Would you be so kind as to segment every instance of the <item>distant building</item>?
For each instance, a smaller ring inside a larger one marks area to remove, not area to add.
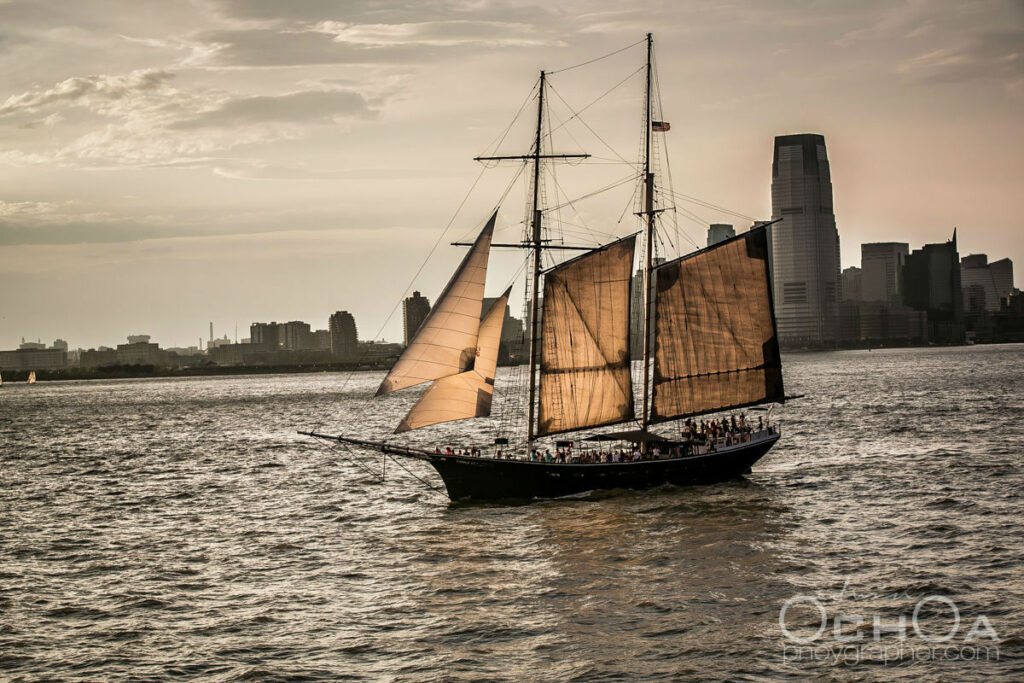
[[[121,365],[145,365],[162,366],[166,365],[166,353],[160,349],[158,344],[149,342],[150,337],[146,335],[133,335],[128,337],[130,343],[118,345],[116,351],[117,363]],[[130,340],[143,338],[147,341],[134,341]]]
[[[55,339],[51,347],[51,348],[65,351],[66,353],[68,350],[68,344],[65,340],[61,339]]]
[[[958,255],[955,229],[951,240],[940,244],[927,244],[907,255],[903,271],[904,299],[907,306],[927,313],[929,341],[946,344],[964,344],[965,336],[959,253]]]
[[[67,351],[60,349],[46,349],[44,344],[35,343],[23,344],[16,350],[0,351],[0,370],[46,370],[61,369],[67,367]]]
[[[253,322],[250,327],[250,334],[251,344],[261,347],[266,350],[275,350],[280,347],[281,342],[280,337],[280,326],[277,322],[263,323]]]
[[[222,346],[233,343],[231,340],[226,334],[223,338],[212,339],[207,342],[207,350],[213,349]]]
[[[45,350],[46,348],[45,344],[40,342],[25,342],[23,338],[18,350]]]
[[[905,243],[885,242],[883,243],[867,243],[861,245],[861,258],[862,280],[860,301],[878,301],[901,305],[903,301],[903,267],[909,251],[909,245]]]
[[[329,327],[331,339],[331,354],[340,360],[351,361],[357,360],[359,351],[357,329],[353,316],[348,311],[339,311],[329,316]]]
[[[842,302],[840,309],[840,335],[843,343],[857,345],[899,345],[921,344],[929,342],[928,334],[927,313],[896,304],[876,301],[850,301]]]
[[[852,266],[843,270],[841,274],[843,301],[861,301],[862,279],[862,270],[858,267]]]
[[[291,321],[286,323],[281,324],[279,328],[280,342],[284,348],[294,350],[306,350],[312,348],[312,332],[309,324],[301,321]]]
[[[643,294],[643,269],[637,269],[632,278],[631,285],[630,318],[630,347],[632,360],[642,359],[643,355],[643,330],[645,322],[645,302]],[[653,257],[652,262],[652,268],[665,262],[664,257]],[[651,348],[653,351],[654,329],[653,319],[650,331]],[[654,283],[652,278],[651,286],[652,300]]]
[[[149,335],[128,335],[127,339],[129,344],[144,343],[148,343],[152,337]]]
[[[1008,257],[989,264],[986,254],[972,254],[962,258],[960,265],[961,282],[964,302],[963,306],[965,311],[977,312],[981,310],[997,313],[1001,308],[1002,301],[1013,292],[1013,279],[1012,262]]]
[[[730,224],[711,224],[707,232],[707,246],[709,247],[713,245],[735,236],[736,234],[734,227]]]
[[[405,299],[403,305],[404,343],[408,346],[416,332],[426,318],[430,311],[430,301],[425,297],[423,297],[419,291],[414,291],[412,296]]]
[[[358,342],[354,355],[357,355],[358,359],[361,363],[378,363],[396,361],[403,349],[403,345],[381,341],[368,341],[366,342]]]
[[[780,343],[790,347],[829,347],[836,343],[839,335],[840,265],[840,248],[834,213],[830,169],[823,136],[814,134],[776,136],[772,169],[772,219],[783,219],[771,226],[770,255],[773,278],[774,300]]]
[[[329,330],[317,330],[311,333],[311,348],[317,350],[325,350],[329,351],[331,348],[331,338]]]
[[[112,366],[118,364],[116,350],[106,347],[100,347],[97,349],[82,350],[79,357],[79,363],[80,367],[88,369],[106,366]]]

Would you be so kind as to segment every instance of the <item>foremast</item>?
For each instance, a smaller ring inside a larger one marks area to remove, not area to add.
[[[644,203],[645,209],[642,213],[645,217],[645,260],[643,273],[644,317],[642,348],[643,379],[641,423],[641,430],[646,431],[649,424],[650,379],[650,346],[652,315],[651,281],[653,256],[653,240],[655,228],[654,193],[654,175],[651,169],[651,148],[653,127],[652,114],[652,57],[653,41],[651,32],[646,35],[647,52],[645,90],[645,115],[644,168]]]

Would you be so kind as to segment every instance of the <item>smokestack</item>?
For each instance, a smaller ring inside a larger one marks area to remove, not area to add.
[[[211,321],[209,324],[209,339],[212,344],[213,338],[213,324]]]

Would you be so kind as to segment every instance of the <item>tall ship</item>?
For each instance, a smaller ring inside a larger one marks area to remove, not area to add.
[[[377,389],[375,400],[384,402],[390,393],[429,383],[390,439],[372,439],[354,432],[333,435],[314,429],[300,434],[402,459],[423,460],[437,470],[452,501],[553,498],[603,489],[644,489],[665,485],[688,485],[742,477],[781,438],[765,406],[786,401],[772,295],[767,222],[729,239],[666,261],[655,257],[661,207],[652,160],[652,136],[666,133],[670,124],[655,119],[652,36],[646,35],[642,162],[636,164],[640,231],[593,248],[557,246],[547,230],[542,180],[546,165],[588,155],[553,152],[548,109],[548,74],[542,70],[536,89],[536,120],[529,154],[477,157],[480,162],[519,160],[529,172],[530,205],[521,244],[493,242],[498,210],[489,217],[422,324]],[[527,357],[521,383],[506,387],[523,398],[502,402],[519,431],[501,430],[485,443],[428,448],[403,439],[402,434],[442,423],[491,416],[504,313],[513,288],[506,289],[485,313],[483,303],[490,254],[493,248],[526,248],[525,307]],[[574,248],[582,252],[545,269],[541,257],[563,253]],[[639,298],[634,294],[633,267],[638,258],[643,279]]]

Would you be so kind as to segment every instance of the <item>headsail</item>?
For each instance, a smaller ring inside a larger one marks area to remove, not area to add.
[[[376,391],[377,396],[428,381],[464,372],[472,367],[475,356],[490,245],[497,213],[494,212],[409,344]]]
[[[781,401],[784,397],[781,363],[771,292],[766,229],[759,226],[740,236],[660,266],[655,271],[657,291],[655,305],[656,333],[651,423],[771,401]]]
[[[631,383],[629,340],[631,276],[636,235],[622,239],[558,266],[545,274],[541,340],[539,412],[537,436],[626,421],[634,418],[633,393]]]
[[[486,416],[490,414],[502,327],[511,287],[496,301],[480,322],[475,362],[471,370],[436,380],[420,398],[396,429],[395,434],[443,422]]]

